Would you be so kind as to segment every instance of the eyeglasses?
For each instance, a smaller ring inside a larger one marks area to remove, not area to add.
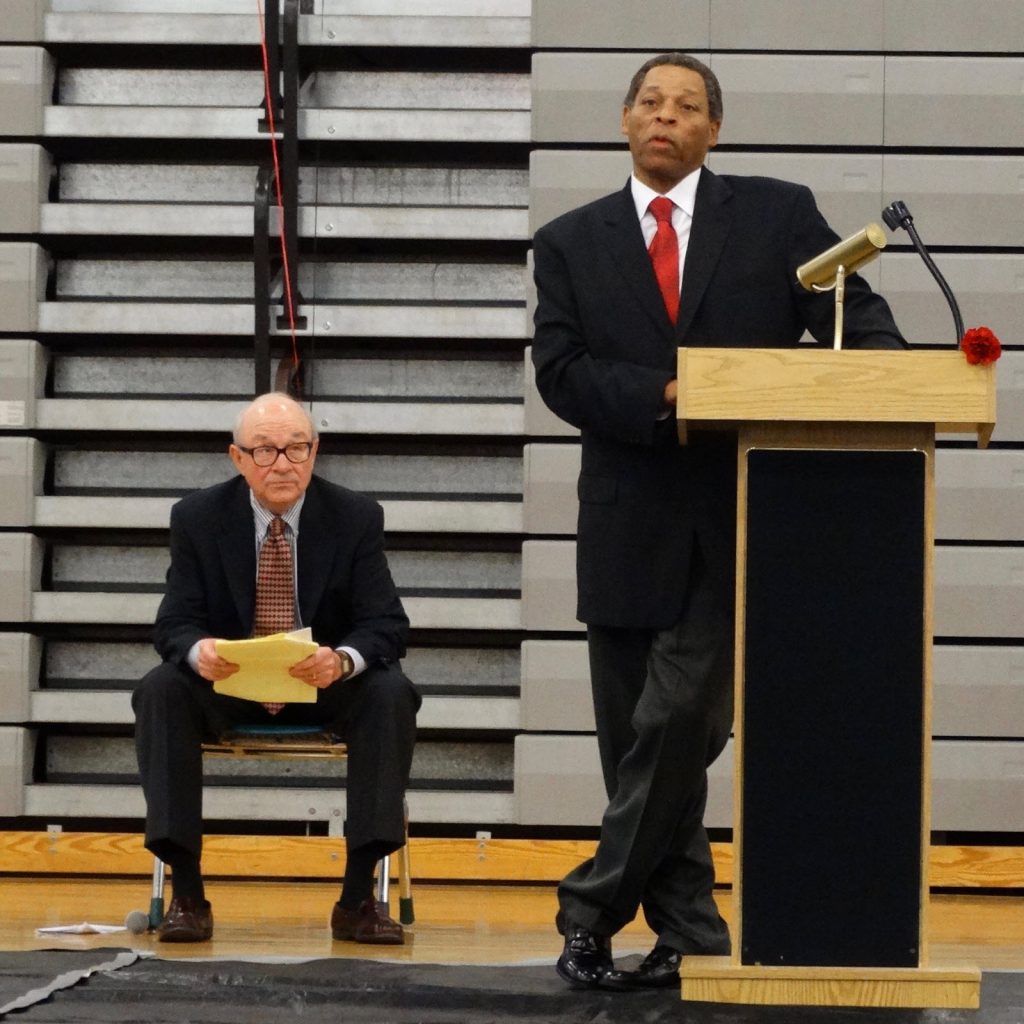
[[[251,457],[255,465],[264,468],[272,466],[277,460],[279,455],[283,453],[289,462],[297,464],[308,461],[313,447],[312,442],[293,442],[284,447],[279,447],[268,445],[262,445],[250,448],[240,445],[235,445],[238,449]]]

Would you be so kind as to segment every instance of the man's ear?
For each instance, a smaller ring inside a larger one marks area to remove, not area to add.
[[[231,443],[228,448],[228,453],[231,460],[240,473],[242,472],[242,460],[244,457],[244,453],[233,443]]]

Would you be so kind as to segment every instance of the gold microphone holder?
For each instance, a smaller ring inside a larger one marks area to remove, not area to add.
[[[883,228],[876,223],[871,223],[856,234],[844,240],[800,266],[797,270],[797,278],[805,289],[819,293],[835,290],[835,325],[833,349],[838,350],[842,348],[845,281],[847,275],[856,271],[876,257],[886,243],[886,236]]]
[[[835,304],[833,349],[837,351],[842,348],[845,289],[846,267],[840,263],[836,268],[834,281],[828,285],[812,284],[812,290],[816,292],[826,292],[835,289]]]

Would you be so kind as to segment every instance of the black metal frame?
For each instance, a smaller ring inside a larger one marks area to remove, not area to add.
[[[299,0],[283,0],[283,27],[276,0],[269,0],[263,15],[274,129],[281,136],[280,165],[283,228],[287,262],[287,279],[291,284],[292,299],[296,310],[302,301],[298,285],[298,176],[298,102],[299,84],[298,31]],[[263,393],[271,389],[271,283],[278,274],[285,277],[281,257],[270,246],[270,212],[274,173],[272,165],[264,164],[258,170],[253,204],[254,326],[254,393]],[[295,395],[301,392],[301,354],[299,365],[291,368],[279,367],[279,387]],[[274,330],[290,329],[286,290],[282,281],[281,310],[274,320]],[[271,117],[268,110],[260,128],[269,131]],[[296,316],[296,328],[305,327],[305,321]],[[279,87],[283,78],[283,99]]]

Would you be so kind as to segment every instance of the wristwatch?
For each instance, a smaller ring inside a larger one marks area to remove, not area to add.
[[[344,679],[348,677],[354,669],[354,664],[350,655],[344,650],[340,649],[336,649],[336,653],[338,654],[341,666],[341,674],[340,679]]]

